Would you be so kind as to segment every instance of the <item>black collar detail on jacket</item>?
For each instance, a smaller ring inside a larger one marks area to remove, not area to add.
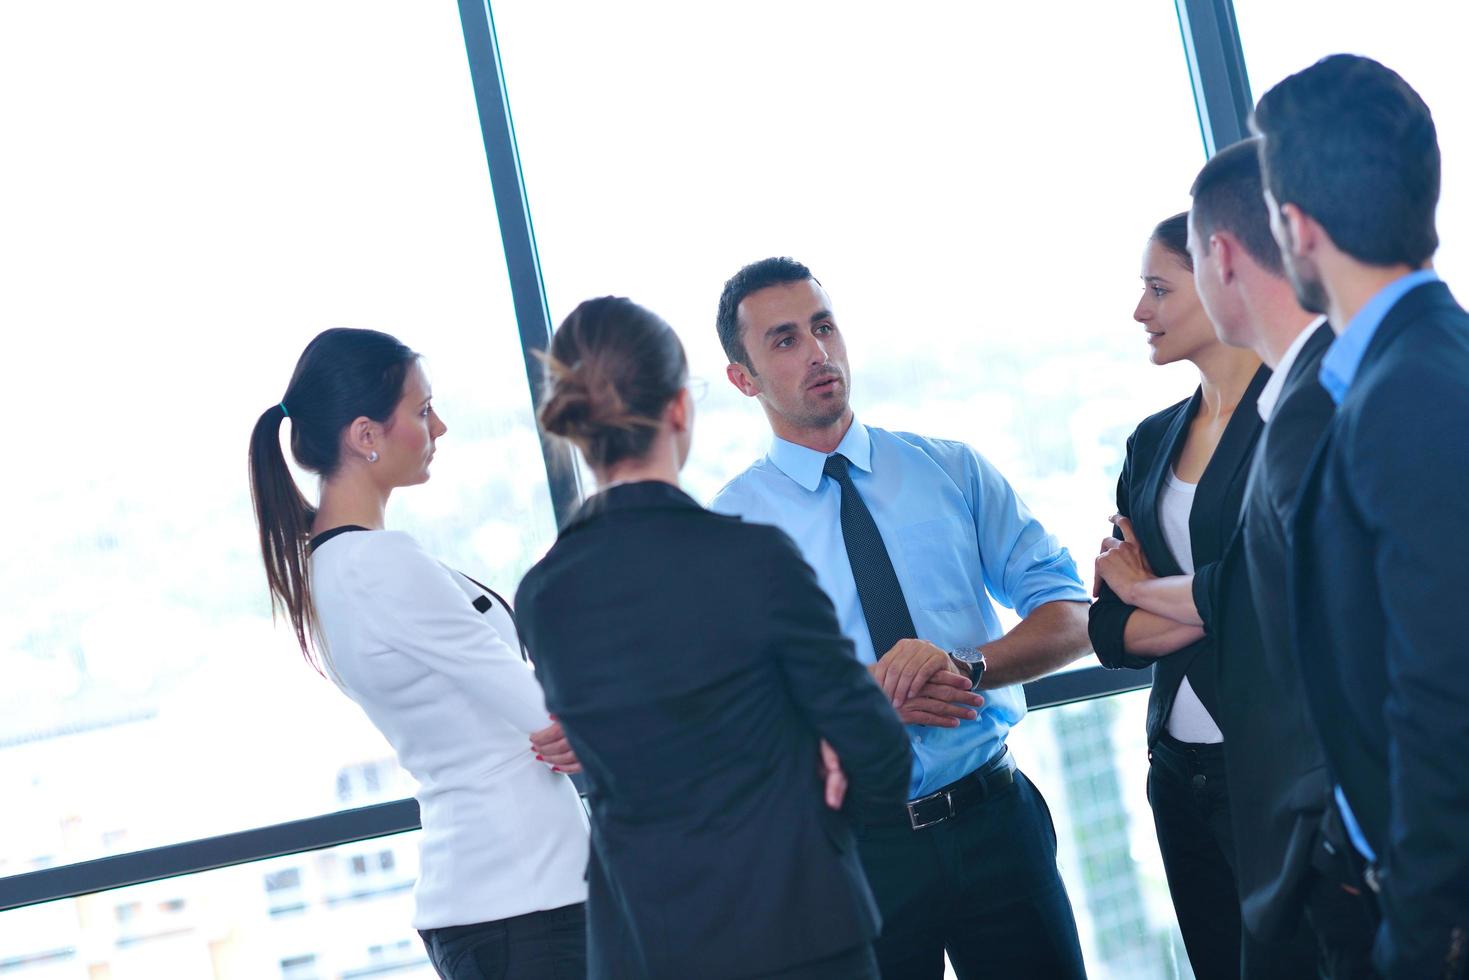
[[[562,530],[561,535],[568,534],[600,516],[627,511],[668,510],[705,511],[696,501],[677,486],[656,479],[615,485],[588,498]]]

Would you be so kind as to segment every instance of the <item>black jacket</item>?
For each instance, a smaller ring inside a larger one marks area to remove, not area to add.
[[[591,499],[520,585],[516,611],[551,713],[561,721],[584,769],[592,826],[588,911],[588,957],[591,978],[725,978],[771,972],[868,943],[879,931],[878,913],[859,864],[848,819],[825,806],[818,771],[818,737],[825,737],[842,757],[852,805],[896,806],[905,801],[911,762],[907,735],[890,705],[840,632],[832,604],[788,537],[778,529],[708,512],[671,485],[649,482],[617,486]]]
[[[1294,525],[1297,560],[1292,581],[1293,634],[1311,710],[1331,769],[1377,858],[1384,923],[1375,948],[1378,965],[1388,977],[1465,977],[1469,965],[1469,620],[1465,614],[1465,562],[1469,552],[1469,317],[1441,282],[1412,288],[1389,312],[1364,354],[1357,376],[1338,408],[1305,479]]]
[[[1218,724],[1223,734],[1236,855],[1236,875],[1246,927],[1263,941],[1285,941],[1297,929],[1310,881],[1310,863],[1330,789],[1323,753],[1306,706],[1302,680],[1291,646],[1287,586],[1292,556],[1288,530],[1303,476],[1336,406],[1318,381],[1320,362],[1334,335],[1324,323],[1306,340],[1289,372],[1269,423],[1263,429],[1248,478],[1240,528],[1214,580],[1219,588],[1198,606],[1207,630],[1218,639]]]
[[[1221,560],[1236,530],[1250,461],[1262,423],[1255,402],[1269,375],[1269,369],[1261,367],[1247,388],[1198,484],[1189,520],[1192,556],[1195,569],[1193,590],[1197,606],[1206,604]],[[1154,572],[1162,578],[1182,574],[1163,537],[1157,502],[1169,469],[1177,457],[1202,401],[1202,391],[1144,420],[1128,439],[1126,457],[1118,485],[1117,512],[1131,520],[1140,546]],[[1214,719],[1219,716],[1214,636],[1209,636],[1157,660],[1126,654],[1123,640],[1125,625],[1135,608],[1122,602],[1104,583],[1088,617],[1090,638],[1101,663],[1108,668],[1154,668],[1146,725],[1150,747],[1162,734],[1184,676]]]

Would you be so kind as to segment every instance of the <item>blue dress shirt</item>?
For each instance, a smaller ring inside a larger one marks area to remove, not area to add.
[[[983,645],[1003,635],[989,597],[1025,616],[1042,604],[1057,600],[1089,602],[1070,554],[1037,521],[997,470],[972,449],[961,443],[866,427],[855,420],[836,450],[850,460],[852,480],[872,514],[892,560],[919,637],[943,649]],[[712,510],[779,527],[793,538],[834,604],[842,630],[852,641],[863,664],[877,661],[840,530],[840,487],[823,473],[826,455],[775,437],[768,454],[730,482],[710,504]],[[910,798],[926,795],[982,766],[1000,751],[1009,730],[1026,712],[1022,686],[988,689],[978,718],[951,729],[908,725],[913,751]]]
[[[1371,298],[1348,323],[1324,356],[1319,371],[1319,381],[1336,403],[1340,404],[1355,378],[1367,350],[1386,316],[1401,298],[1418,285],[1439,281],[1439,277],[1434,269],[1424,269],[1407,274],[1384,287]]]
[[[1382,323],[1395,305],[1411,290],[1423,284],[1439,281],[1439,277],[1434,269],[1422,269],[1403,276],[1379,290],[1348,323],[1324,356],[1319,371],[1320,382],[1337,404],[1341,403],[1356,377],[1364,356]],[[1341,787],[1336,786],[1334,793],[1348,836],[1359,853],[1370,861],[1375,861],[1375,854],[1360,826]]]

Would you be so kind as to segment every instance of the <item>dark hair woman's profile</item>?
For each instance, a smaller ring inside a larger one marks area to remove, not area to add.
[[[1250,460],[1262,426],[1255,402],[1270,373],[1252,351],[1223,344],[1196,293],[1188,236],[1187,213],[1160,221],[1147,241],[1142,266],[1142,294],[1132,317],[1142,326],[1153,364],[1193,363],[1201,383],[1193,395],[1143,420],[1128,440],[1116,498],[1115,536],[1104,541],[1096,565],[1097,600],[1090,613],[1090,636],[1099,660],[1109,668],[1154,669],[1147,718],[1149,757],[1148,795],[1174,908],[1193,969],[1200,978],[1240,976],[1242,930],[1217,683],[1220,652],[1217,632],[1206,633],[1195,595],[1216,573],[1238,525]]]
[[[559,325],[547,356],[548,385],[539,420],[547,433],[573,442],[595,475],[599,487],[517,591],[517,610],[548,699],[583,767],[593,828],[588,905],[588,959],[593,978],[876,977],[870,945],[879,923],[841,804],[846,787],[858,801],[897,805],[905,796],[910,752],[896,715],[839,630],[834,608],[788,536],[773,527],[745,523],[703,509],[677,486],[691,446],[694,412],[683,345],[663,319],[625,298],[606,297],[583,302]]]
[[[539,760],[527,739],[561,737],[547,715],[539,685],[521,656],[519,636],[509,610],[495,593],[429,557],[409,534],[385,529],[385,510],[393,490],[427,482],[438,438],[447,430],[433,407],[429,380],[418,355],[387,333],[334,328],[318,335],[302,352],[283,397],[259,416],[249,444],[250,481],[264,565],[274,608],[284,611],[303,654],[365,711],[415,780],[423,830],[414,922],[439,975],[457,980],[578,975],[584,970],[586,832],[583,811],[570,779]],[[319,501],[314,505],[296,486],[281,448],[280,427],[288,417],[294,460],[321,479]]]

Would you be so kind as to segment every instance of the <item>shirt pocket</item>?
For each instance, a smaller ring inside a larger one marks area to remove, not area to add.
[[[977,541],[969,524],[957,518],[947,517],[917,523],[898,528],[897,536],[903,569],[902,581],[905,597],[911,607],[932,611],[954,611],[978,606],[979,581],[973,574],[978,564]]]

